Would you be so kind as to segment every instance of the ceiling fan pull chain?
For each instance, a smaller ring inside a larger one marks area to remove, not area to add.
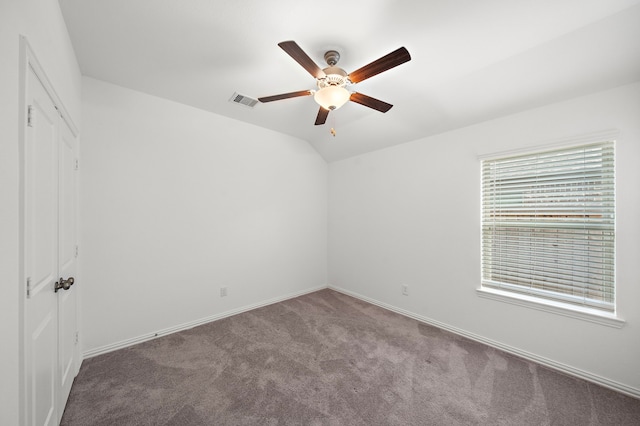
[[[330,130],[330,134],[334,137],[336,137],[335,122],[335,114],[332,114],[331,117],[332,122],[332,126]]]

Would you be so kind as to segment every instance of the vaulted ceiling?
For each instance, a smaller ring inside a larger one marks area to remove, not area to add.
[[[305,0],[59,0],[83,75],[182,103],[306,140],[329,162],[364,153],[542,105],[640,80],[640,0],[423,0],[377,0],[312,2]],[[350,72],[404,45],[409,51],[413,60],[349,88],[395,105],[385,114],[352,102],[331,113],[325,126],[313,126],[318,108],[312,97],[301,97],[247,107],[229,101],[235,91],[253,98],[316,88],[314,79],[276,44],[293,39],[321,68],[326,66],[322,55],[332,48],[342,55],[338,66]],[[334,138],[329,131],[332,126],[337,131]]]

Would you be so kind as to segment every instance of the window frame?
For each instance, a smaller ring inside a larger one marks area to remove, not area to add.
[[[618,131],[608,131],[531,147],[524,149],[496,152],[478,156],[480,173],[480,219],[481,223],[480,236],[481,241],[480,248],[480,275],[480,286],[476,290],[477,295],[484,298],[517,305],[592,322],[620,329],[626,322],[617,315],[614,292],[613,312],[607,311],[593,307],[578,305],[551,298],[536,297],[536,295],[522,293],[492,286],[484,286],[483,243],[484,234],[483,223],[484,181],[482,175],[484,161],[492,161],[520,156],[541,154],[549,151],[571,149],[599,143],[613,142],[615,159],[615,148]],[[616,284],[614,276],[613,288],[615,293]],[[614,179],[614,195],[615,193],[615,177]],[[613,247],[615,251],[615,239]]]

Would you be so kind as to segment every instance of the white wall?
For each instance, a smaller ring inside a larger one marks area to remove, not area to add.
[[[640,83],[540,108],[330,164],[329,171],[329,284],[464,331],[583,371],[629,387],[640,395],[640,215]],[[617,303],[619,315],[628,322],[622,330],[478,297],[475,291],[480,285],[480,169],[478,155],[535,146],[561,139],[611,129],[618,129],[617,152]],[[410,285],[410,297],[401,296],[401,283]]]
[[[83,279],[82,331],[85,352],[238,308],[326,285],[327,166],[323,159],[304,141],[187,106],[85,77],[83,81],[83,143],[81,149],[81,252]],[[228,286],[228,297],[220,298],[220,286]]]
[[[24,283],[19,283],[19,130],[21,126],[19,119],[19,35],[26,36],[65,107],[76,124],[80,125],[81,89],[81,79],[79,70],[57,0],[1,0],[0,5],[0,205],[0,271],[2,294],[0,298],[0,387],[0,425],[19,425],[18,389],[20,357],[19,308],[23,294]]]

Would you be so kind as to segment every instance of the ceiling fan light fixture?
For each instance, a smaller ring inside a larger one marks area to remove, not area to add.
[[[350,92],[343,87],[337,86],[328,86],[322,88],[315,92],[314,97],[315,101],[323,108],[327,110],[334,110],[339,108],[349,101],[350,96]]]

